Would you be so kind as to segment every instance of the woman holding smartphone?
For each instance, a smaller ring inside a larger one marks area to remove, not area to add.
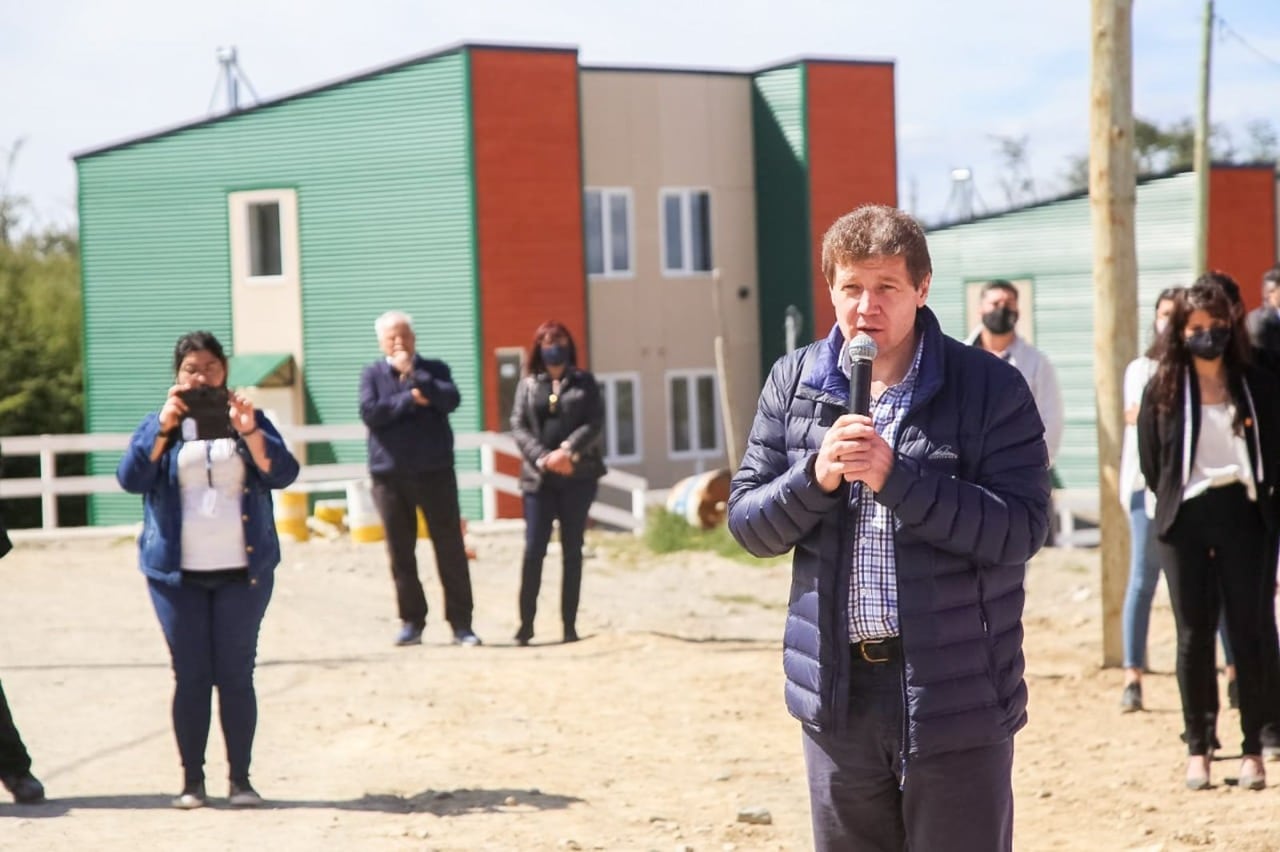
[[[218,688],[220,717],[229,767],[229,805],[254,808],[263,802],[249,781],[249,765],[258,712],[253,677],[259,627],[272,593],[274,569],[281,557],[274,523],[271,490],[288,486],[300,468],[271,422],[243,394],[226,390],[227,360],[220,343],[209,332],[197,331],[178,338],[173,357],[175,381],[158,413],[149,414],[137,428],[116,473],[124,490],[143,495],[144,520],[139,542],[140,566],[170,651],[176,683],[171,713],[184,773],[183,790],[172,802],[179,809],[202,808],[207,802],[203,765],[211,718],[212,689]],[[192,416],[195,404],[204,407],[225,393],[227,426]]]

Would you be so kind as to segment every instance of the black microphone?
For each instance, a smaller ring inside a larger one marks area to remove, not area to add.
[[[870,391],[872,371],[872,363],[878,353],[878,346],[870,336],[864,333],[859,333],[847,344],[847,352],[851,363],[849,397],[849,409],[852,414],[870,415]]]

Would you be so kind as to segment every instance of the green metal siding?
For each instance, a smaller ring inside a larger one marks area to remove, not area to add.
[[[394,308],[413,314],[422,353],[449,361],[464,401],[451,420],[460,433],[481,428],[475,261],[466,54],[454,53],[79,160],[85,304],[87,421],[90,431],[128,431],[160,402],[172,376],[170,354],[175,337],[197,326],[215,331],[232,352],[227,193],[251,188],[294,188],[298,196],[306,416],[311,423],[348,423],[358,420],[357,391],[361,367],[379,356],[372,322],[381,311]],[[362,441],[309,447],[310,461],[362,462],[365,452]],[[138,517],[137,499],[96,501],[93,523],[116,523]],[[94,458],[93,472],[110,472],[115,458]],[[466,514],[477,514],[480,496],[470,493],[464,502]]]
[[[929,302],[948,334],[962,339],[973,330],[965,326],[965,295],[967,282],[997,278],[1033,280],[1034,344],[1048,355],[1058,373],[1066,412],[1064,440],[1056,465],[1065,487],[1097,487],[1096,386],[1093,371],[1093,283],[1092,228],[1088,198],[1079,197],[934,231],[928,237],[934,272]],[[1165,287],[1191,283],[1193,175],[1185,174],[1141,184],[1137,193],[1136,234],[1139,281],[1139,350],[1149,341],[1156,295]]]
[[[754,143],[761,355],[762,374],[767,374],[775,360],[785,352],[784,318],[787,306],[795,305],[803,316],[797,339],[802,344],[812,339],[814,306],[812,302],[806,114],[804,65],[794,65],[757,75],[752,80],[752,114]]]

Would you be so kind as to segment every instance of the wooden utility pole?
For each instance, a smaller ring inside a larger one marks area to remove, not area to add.
[[[1129,534],[1127,512],[1120,511],[1119,462],[1123,436],[1123,372],[1137,352],[1137,278],[1135,240],[1135,198],[1136,194],[1132,97],[1132,0],[1092,0],[1092,61],[1089,180],[1094,252],[1094,369],[1096,385],[1097,447],[1101,534],[1101,583],[1104,666],[1120,666],[1123,661],[1121,618],[1129,565]]]
[[[1214,27],[1214,0],[1205,0],[1198,112],[1194,141],[1193,166],[1196,177],[1196,197],[1195,248],[1193,274],[1197,276],[1207,270],[1207,256],[1210,178],[1211,167],[1209,146],[1210,126],[1210,90],[1212,35]]]
[[[721,304],[721,273],[719,267],[712,269],[713,309],[715,315],[716,333],[714,340],[714,351],[719,391],[719,397],[728,468],[731,474],[736,471],[741,458],[738,454],[737,437],[735,430],[731,404],[732,396],[730,390]]]

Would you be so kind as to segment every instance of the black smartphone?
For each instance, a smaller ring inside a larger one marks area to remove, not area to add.
[[[224,387],[199,386],[180,392],[180,397],[187,406],[188,410],[181,424],[182,436],[184,440],[212,440],[233,437],[235,433],[230,422],[228,390]]]

